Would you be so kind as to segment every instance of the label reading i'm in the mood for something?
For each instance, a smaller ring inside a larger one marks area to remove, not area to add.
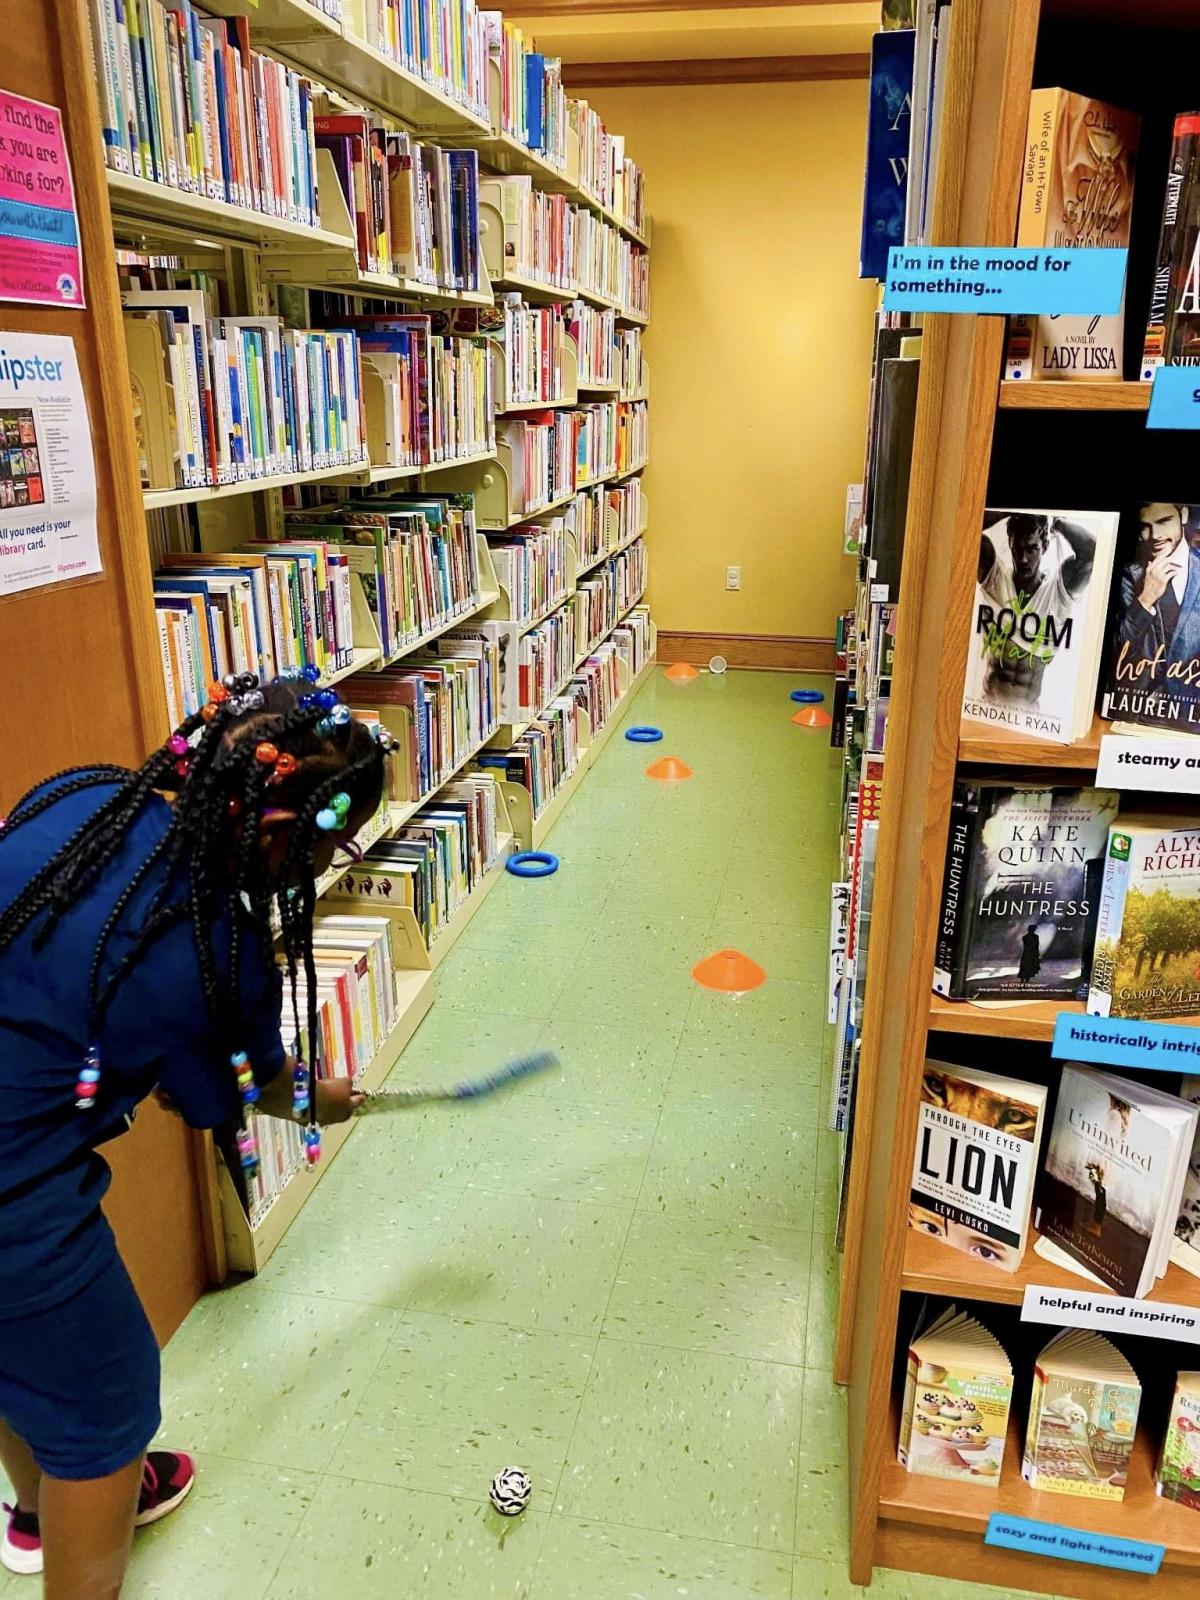
[[[1120,248],[922,247],[896,246],[889,250],[883,308],[890,311],[995,313],[1037,315],[1110,315],[1120,310],[1128,251]]]

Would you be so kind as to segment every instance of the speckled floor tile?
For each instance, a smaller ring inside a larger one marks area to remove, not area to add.
[[[818,1082],[819,1060],[805,1033],[793,1040],[776,1041],[752,1035],[734,1042],[714,1037],[704,1022],[694,1028],[689,1020],[681,1032],[666,1095],[667,1101],[726,1104],[736,1095],[748,1107],[776,1106],[788,1114],[805,1117],[811,1124],[824,1115],[825,1094]]]
[[[440,1241],[462,1191],[458,1188],[426,1189],[401,1196],[379,1178],[358,1183],[345,1182],[334,1189],[319,1188],[311,1202],[314,1212],[303,1231],[288,1230],[257,1281],[262,1287],[292,1294],[361,1302],[403,1311],[436,1256]]]
[[[128,1600],[210,1600],[262,1600],[308,1507],[313,1503],[322,1480],[318,1474],[276,1470],[216,1455],[198,1454],[196,1483],[182,1510],[135,1534],[132,1562],[121,1596]]]
[[[541,1017],[519,1016],[479,1008],[472,1015],[472,1026],[466,1028],[462,1014],[435,1003],[402,1055],[388,1082],[393,1085],[446,1085],[493,1071],[505,1062],[531,1053],[544,1025]],[[505,1097],[489,1102],[488,1110],[506,1103]],[[465,1113],[484,1108],[465,1105],[458,1109]],[[484,1119],[474,1118],[473,1125],[482,1128]],[[429,1109],[446,1114],[448,1107],[434,1107]],[[409,1113],[397,1112],[394,1117],[402,1121]]]
[[[443,1239],[438,1259],[410,1301],[410,1309],[507,1324],[515,1327],[598,1334],[630,1221],[629,1208],[472,1189],[464,1193]]]
[[[442,1600],[528,1600],[534,1570],[546,1529],[547,1516],[532,1509],[517,1519],[505,1519],[488,1506],[415,1489],[327,1477],[268,1593],[267,1600]]]
[[[167,1445],[207,1451],[281,1468],[320,1472],[326,1468],[345,1428],[396,1327],[396,1314],[378,1307],[279,1293],[253,1281],[202,1301],[170,1343],[164,1363],[161,1441]]]
[[[595,1349],[595,1338],[544,1331],[523,1331],[414,1312],[403,1319],[351,1421],[329,1469],[331,1474],[405,1486],[417,1483],[425,1490],[486,1502],[491,1478],[502,1465],[519,1464],[534,1481],[533,1507],[550,1510]]]
[[[603,1025],[626,1024],[641,1033],[653,1025],[667,1031],[680,1029],[687,1018],[696,986],[687,969],[640,963],[632,951],[620,963],[598,966],[588,961],[585,953],[570,970],[560,998],[579,1022]]]
[[[677,972],[688,971],[714,947],[709,931],[711,918],[707,912],[664,917],[643,903],[636,911],[631,910],[620,895],[612,896],[593,923],[591,933],[579,953],[580,959],[602,969],[626,969],[631,963],[669,969]]]
[[[774,978],[768,973],[767,980],[756,989],[737,995],[706,989],[696,984],[695,1001],[688,1014],[687,1022],[690,1034],[714,1043],[738,1045],[745,1041],[785,1045],[804,1055],[810,1054],[812,1040],[824,1015],[824,992],[817,993],[813,984]]]
[[[625,1526],[619,1527],[558,1514],[551,1519],[537,1568],[531,1600],[680,1600],[789,1600],[792,1562],[785,1554]]]
[[[353,1184],[357,1180],[385,1175],[393,1183],[393,1194],[401,1196],[430,1189],[465,1186],[478,1164],[488,1135],[487,1112],[495,1113],[504,1103],[500,1100],[456,1105],[443,1104],[369,1117],[359,1124],[321,1185]],[[403,1074],[408,1071],[403,1056],[397,1070]]]
[[[660,1108],[676,1054],[675,1035],[650,1027],[637,1032],[623,1026],[579,1022],[571,1013],[569,998],[545,1023],[538,1037],[538,1048],[554,1049],[560,1057],[559,1067],[530,1079],[520,1087],[524,1099],[560,1099],[583,1105],[610,1105],[635,1111]]]
[[[623,1339],[799,1364],[804,1360],[811,1240],[807,1233],[748,1224],[742,1228],[710,1228],[694,1220],[676,1221],[648,1214],[638,1214],[627,1239],[605,1323],[605,1333]]]
[[[827,942],[829,915],[828,895],[818,897],[813,895],[807,901],[797,900],[789,919],[778,922],[768,922],[761,916],[745,913],[714,916],[708,929],[715,948],[733,947],[752,957],[766,970],[769,980],[803,981],[808,984],[823,986],[826,980]]]
[[[832,1236],[814,1231],[809,1286],[805,1351],[805,1365],[826,1373],[832,1370],[834,1342],[836,1335],[841,1263],[841,1256],[834,1247]]]
[[[445,1010],[493,1012],[525,1019],[548,1016],[575,962],[572,952],[544,944],[528,956],[517,946],[504,950],[455,951],[435,975],[435,1004]]]
[[[471,1183],[474,1187],[512,1193],[629,1206],[637,1199],[658,1120],[657,1108],[640,1109],[603,1104],[575,1103],[567,1100],[539,1101],[523,1098],[515,1102],[503,1123],[496,1123]]]
[[[731,1094],[722,1106],[715,1098],[701,1103],[665,1102],[639,1200],[639,1211],[657,1211],[680,1220],[702,1217],[725,1225],[754,1223],[808,1230],[812,1224],[815,1142],[813,1124],[800,1116],[787,1116],[777,1106],[748,1106],[743,1095]]]
[[[602,1337],[557,1495],[557,1508],[567,1514],[785,1552],[792,1550],[802,1379],[802,1369],[722,1355],[632,1344]]]

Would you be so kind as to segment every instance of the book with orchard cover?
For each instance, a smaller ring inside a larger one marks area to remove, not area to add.
[[[1025,1246],[1046,1093],[1046,1087],[928,1059],[923,1074],[909,1208],[909,1226],[1002,1271],[1016,1272]]]
[[[1122,248],[1129,244],[1135,162],[1141,121],[1135,113],[1059,88],[1043,88],[1031,92],[1016,244],[1023,247]],[[1122,373],[1123,307],[1114,314],[1097,316],[1069,315],[1015,316],[1010,321],[1006,366],[1008,379],[1120,380]]]
[[[1148,1086],[1075,1063],[1064,1064],[1045,1163],[1036,1193],[1039,1252],[1091,1275],[1127,1297],[1143,1297],[1167,1269],[1187,1167],[1195,1136],[1198,1108]]]
[[[962,716],[1004,731],[1066,744],[1083,736],[1091,728],[1108,605],[1108,596],[1120,518],[1117,512],[991,509],[984,512]]]
[[[1083,998],[1086,993],[1104,853],[1120,800],[1116,792],[1089,788],[1022,788],[996,781],[960,782],[955,785],[935,958],[934,990],[953,999]]]
[[[1151,1019],[1200,1014],[1200,824],[1191,817],[1124,814],[1116,818],[1109,833],[1100,895],[1095,948],[1087,1010],[1094,1015]]]
[[[1162,1497],[1200,1511],[1200,1372],[1180,1372],[1177,1376],[1172,1407],[1155,1478],[1157,1493]]]

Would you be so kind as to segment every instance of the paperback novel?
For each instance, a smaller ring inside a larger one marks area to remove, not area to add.
[[[1012,1387],[1012,1367],[999,1341],[975,1318],[951,1305],[926,1328],[915,1334],[909,1348],[898,1452],[899,1463],[911,1473],[996,1486],[1001,1472]]]
[[[1143,349],[1141,378],[1151,382],[1157,366],[1200,363],[1200,197],[1196,190],[1197,159],[1200,154],[1200,113],[1186,112],[1175,117],[1155,271]]]
[[[1195,1137],[1198,1108],[1150,1087],[1069,1062],[1063,1068],[1044,1170],[1037,1188],[1039,1251],[1049,1242],[1065,1259],[1125,1296],[1143,1297],[1166,1270],[1178,1215],[1185,1173]]]
[[[1093,943],[1105,849],[1119,803],[1116,792],[1096,789],[1020,788],[998,781],[958,782],[954,790],[935,958],[934,990],[954,999],[1083,998],[1087,992],[1088,965]]]
[[[860,277],[884,279],[889,248],[904,243],[914,60],[914,31],[906,29],[876,33],[872,40],[866,164],[860,256]]]
[[[1193,817],[1141,815],[1118,816],[1109,833],[1100,898],[1095,951],[1087,1008],[1094,1015],[1151,1019],[1200,1014],[1200,828]]]
[[[1025,1248],[1046,1093],[1046,1087],[930,1060],[924,1068],[909,1209],[909,1226],[1002,1271],[1016,1271]]]
[[[1177,1377],[1171,1411],[1155,1478],[1156,1490],[1160,1496],[1200,1511],[1200,1372],[1180,1372]]]
[[[1102,714],[1119,724],[1200,735],[1200,519],[1188,505],[1168,502],[1143,502],[1127,520],[1121,543],[1127,558],[1121,564],[1117,580],[1109,666],[1102,701]]]
[[[1091,728],[1119,520],[1117,513],[1040,510],[992,510],[986,511],[981,541],[963,708],[964,718],[1006,731],[1064,744],[1079,738]]]
[[[1141,1386],[1136,1373],[1121,1353],[1105,1336],[1092,1330],[1066,1329],[1055,1336],[1039,1355],[1036,1365],[1023,1460],[1023,1477],[1039,1491],[1115,1501],[1123,1499],[1141,1399]]]
[[[1136,114],[1060,88],[1043,88],[1031,92],[1017,238],[1020,247],[1128,247],[1135,163],[1140,121]],[[1120,380],[1122,374],[1123,310],[1103,316],[1064,315],[1016,316],[1010,322],[1006,369],[1008,379]]]

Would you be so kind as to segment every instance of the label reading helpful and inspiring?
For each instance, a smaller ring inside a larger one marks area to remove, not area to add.
[[[1152,429],[1200,429],[1200,369],[1190,366],[1171,366],[1163,365],[1155,369],[1146,426]]]
[[[1175,1024],[1110,1018],[1061,1012],[1057,1016],[1051,1054],[1057,1059],[1080,1061],[1093,1064],[1192,1074],[1200,1072],[1200,1029]]]
[[[1149,1574],[1158,1573],[1165,1555],[1165,1546],[1106,1534],[1101,1535],[1063,1525],[1015,1516],[997,1511],[991,1514],[985,1535],[984,1544],[1022,1551],[1035,1555],[1109,1568]]]
[[[896,246],[889,250],[883,309],[896,311],[1098,316],[1116,313],[1120,309],[1128,252],[1122,248],[924,247]]]
[[[1101,1289],[1067,1289],[1027,1284],[1022,1304],[1021,1321],[1162,1338],[1193,1344],[1200,1343],[1200,1310],[1193,1306],[1118,1296]]]

